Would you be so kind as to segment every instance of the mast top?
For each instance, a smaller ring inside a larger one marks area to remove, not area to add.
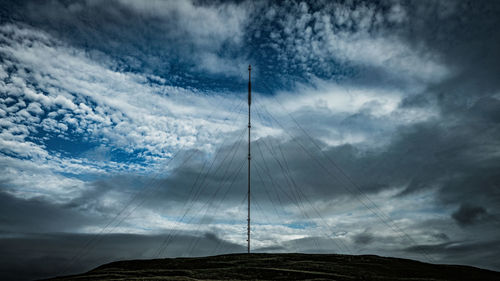
[[[248,88],[248,104],[250,107],[251,103],[251,65],[249,65],[248,68],[249,73]]]

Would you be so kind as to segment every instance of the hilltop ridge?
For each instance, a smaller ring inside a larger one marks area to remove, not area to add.
[[[232,254],[206,257],[188,258],[173,258],[146,260],[138,260],[118,261],[103,265],[83,274],[53,278],[48,280],[189,280],[395,280],[478,280],[487,281],[500,280],[500,272],[481,269],[469,266],[432,264],[406,259],[383,257],[372,255],[303,254],[273,254],[258,253],[254,254]]]

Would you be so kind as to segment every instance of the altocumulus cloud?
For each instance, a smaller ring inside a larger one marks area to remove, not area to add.
[[[499,5],[490,1],[378,1],[293,1],[282,3],[263,1],[208,2],[202,1],[52,1],[44,4],[34,1],[13,1],[2,4],[0,28],[0,169],[0,228],[4,279],[31,279],[55,275],[65,266],[68,272],[79,272],[113,259],[198,255],[243,251],[245,238],[245,189],[246,67],[251,62],[254,88],[253,113],[253,243],[255,251],[370,253],[445,263],[461,263],[499,270],[499,175],[500,67],[498,19]],[[76,255],[78,263],[67,263]]]

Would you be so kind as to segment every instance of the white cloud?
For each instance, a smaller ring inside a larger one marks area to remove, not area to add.
[[[116,72],[87,58],[84,52],[66,47],[61,44],[48,45],[50,40],[39,42],[40,37],[45,40],[46,36],[39,36],[39,32],[32,31],[7,25],[2,27],[3,39],[10,44],[2,47],[0,51],[9,56],[10,63],[29,68],[35,73],[30,76],[25,73],[13,73],[10,78],[17,81],[15,85],[6,85],[6,91],[21,97],[13,111],[26,106],[25,101],[40,101],[40,103],[31,102],[28,107],[28,111],[38,114],[42,113],[42,106],[52,117],[61,116],[69,125],[53,119],[45,119],[46,130],[51,127],[64,131],[70,126],[78,123],[78,127],[98,137],[103,136],[121,147],[136,149],[147,147],[154,147],[157,154],[166,146],[170,147],[168,153],[185,144],[193,146],[192,136],[198,141],[212,143],[206,139],[198,140],[201,135],[213,139],[213,134],[199,134],[199,131],[215,132],[214,128],[219,128],[225,131],[236,128],[219,118],[225,118],[227,106],[231,104],[224,96],[200,96],[180,88],[167,86],[153,86],[145,84],[146,77],[138,74]],[[36,87],[48,92],[48,96],[41,93],[27,82],[29,78],[34,79]],[[20,115],[29,118],[27,111],[23,111]],[[90,107],[89,102],[97,104]],[[10,39],[5,34],[15,37]],[[168,93],[168,98],[161,93]],[[214,106],[222,108],[213,110]]]
[[[170,24],[175,26],[179,35],[188,36],[197,45],[201,47],[210,48],[218,47],[226,41],[231,41],[235,43],[241,43],[248,14],[243,5],[239,5],[232,3],[213,5],[197,5],[190,1],[178,1],[170,0],[166,1],[156,0],[141,2],[130,0],[120,0],[120,2],[144,14],[151,16],[156,16],[164,19]]]
[[[84,181],[59,175],[39,163],[11,157],[0,156],[0,166],[5,172],[0,175],[0,179],[3,183],[3,190],[17,197],[29,199],[30,198],[42,198],[48,201],[58,203],[64,203],[80,195],[86,188],[86,184]],[[21,146],[20,149],[26,149],[19,141],[16,145]],[[26,143],[24,146],[29,146],[31,143]],[[0,139],[0,142],[4,141]]]
[[[436,82],[448,76],[450,71],[444,64],[441,57],[424,46],[412,45],[400,39],[395,31],[389,31],[384,27],[385,21],[395,25],[404,25],[406,21],[406,12],[404,7],[397,3],[391,6],[389,13],[385,14],[374,5],[362,3],[354,6],[337,3],[326,4],[324,8],[318,11],[310,11],[305,3],[299,5],[289,4],[287,9],[275,7],[282,12],[275,16],[282,28],[272,32],[270,37],[279,51],[282,58],[290,67],[299,68],[311,73],[320,69],[327,72],[335,72],[332,60],[345,65],[368,67],[385,72],[414,86],[420,83]]]
[[[438,107],[429,105],[425,108],[401,108],[400,105],[404,98],[412,95],[399,89],[390,89],[370,88],[333,83],[319,79],[313,79],[313,86],[298,85],[293,92],[285,91],[278,92],[275,97],[258,96],[256,103],[260,113],[254,118],[260,120],[261,116],[269,118],[268,122],[262,122],[274,130],[261,131],[258,127],[257,137],[272,135],[285,134],[279,125],[267,114],[269,113],[279,120],[284,127],[297,129],[294,119],[308,131],[328,145],[333,146],[348,144],[363,145],[371,148],[388,144],[391,140],[391,133],[396,131],[399,126],[413,124],[439,117]],[[365,122],[355,125],[342,125],[351,119],[361,115]],[[309,126],[313,121],[315,126]],[[293,134],[294,130],[289,130]]]
[[[282,93],[278,96],[284,107],[293,112],[305,107],[313,109],[327,109],[336,113],[346,113],[351,114],[359,112],[366,108],[370,110],[370,114],[377,117],[388,115],[397,109],[398,105],[402,98],[401,93],[396,91],[370,89],[364,88],[345,87],[339,85],[320,82],[315,89],[305,87],[297,92],[301,92],[293,97],[287,96],[291,94]],[[373,108],[369,105],[377,103]]]
[[[3,117],[0,124],[5,128],[0,135],[0,150],[8,155],[27,158],[51,172],[62,172],[76,174],[117,172],[122,171],[142,171],[146,168],[138,164],[107,161],[96,161],[88,159],[66,158],[49,151],[43,143],[49,137],[47,133],[55,133],[59,138],[81,142],[93,141],[131,153],[135,151],[146,151],[136,155],[145,159],[149,172],[161,167],[162,160],[170,157],[176,150],[195,148],[213,152],[214,146],[220,142],[220,133],[228,134],[245,125],[236,123],[240,114],[230,112],[236,109],[234,99],[218,94],[208,95],[200,94],[176,87],[151,84],[147,79],[162,80],[157,77],[150,77],[140,74],[118,72],[113,70],[113,65],[105,65],[92,61],[83,51],[69,47],[38,30],[9,24],[0,26],[0,52],[5,59],[1,69],[14,65],[17,71],[12,71],[0,81],[0,89],[9,95],[2,104]]]
[[[245,28],[249,19],[248,12],[251,6],[249,2],[237,3],[223,3],[199,5],[191,1],[166,1],[156,0],[143,2],[130,0],[120,0],[121,3],[148,17],[153,17],[161,19],[160,28],[164,28],[164,32],[168,33],[168,37],[178,41],[179,45],[185,45],[187,50],[195,49],[197,50],[182,54],[196,63],[194,68],[211,73],[229,75],[240,77],[246,63],[244,58],[223,57],[221,48],[241,48],[245,33]]]
[[[30,103],[27,109],[27,111],[38,115],[43,113],[45,112],[41,109],[41,105],[39,103],[33,102],[31,103]]]

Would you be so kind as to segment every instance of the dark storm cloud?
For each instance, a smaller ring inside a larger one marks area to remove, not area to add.
[[[369,244],[376,238],[373,235],[366,231],[362,233],[360,233],[354,236],[354,241],[357,245],[358,244],[364,245]]]
[[[436,102],[439,106],[443,118],[442,122],[455,123],[453,129],[464,131],[461,140],[465,138],[483,144],[495,139],[498,128],[500,102],[498,96],[500,85],[497,77],[500,72],[500,54],[497,50],[500,40],[500,32],[497,27],[499,20],[494,16],[500,12],[500,3],[488,1],[442,1],[438,2],[426,1],[425,6],[419,2],[406,2],[409,24],[399,29],[400,35],[412,44],[424,44],[428,49],[439,53],[439,55],[452,70],[452,75],[442,81],[431,85],[422,93],[416,97],[410,97],[414,102],[419,101],[426,103]],[[453,141],[449,151],[452,155],[454,150],[460,152],[463,147]],[[493,141],[494,146],[498,144]]]
[[[73,231],[84,225],[96,222],[96,219],[61,204],[56,204],[49,202],[45,199],[32,198],[27,200],[18,198],[0,191],[0,231],[5,232],[19,233],[28,232],[38,232]]]
[[[130,190],[130,194],[136,195],[138,186],[144,188],[144,183],[151,183],[151,179],[138,178],[127,176],[94,182],[94,187],[69,203],[59,204],[47,201],[47,198],[20,199],[3,192],[0,193],[0,269],[2,280],[30,280],[64,274],[84,272],[104,263],[123,259],[152,258],[158,257],[157,253],[162,249],[160,257],[201,256],[233,252],[243,252],[244,247],[223,240],[213,233],[204,233],[163,229],[161,235],[108,234],[118,227],[127,225],[127,220],[131,210],[137,210],[137,206],[150,208],[154,197],[137,196],[137,200],[131,201],[132,196],[123,201],[133,203],[124,210],[122,205],[117,208],[111,208],[102,202],[107,192],[123,191],[124,187]],[[104,231],[97,234],[73,234],[83,228],[96,226]],[[164,201],[157,204],[170,204],[175,201]],[[76,257],[76,262],[71,261]]]
[[[0,233],[0,271],[2,275],[2,280],[31,280],[84,272],[108,262],[126,259],[176,257],[189,255],[194,256],[204,256],[232,252],[244,252],[244,247],[227,242],[210,233],[203,236],[174,235],[167,248],[163,252],[161,256],[157,256],[158,251],[167,238],[167,234],[154,236],[150,235],[119,234],[91,235],[66,234],[54,233],[16,235]],[[94,247],[84,249],[83,245],[88,245],[89,241],[93,242]],[[187,251],[192,247],[191,253]]]
[[[173,210],[179,206],[187,203],[185,202],[195,203],[214,204],[214,199],[220,200],[223,195],[227,204],[241,199],[241,192],[244,185],[243,171],[243,166],[246,162],[246,157],[244,152],[245,148],[241,133],[237,142],[227,144],[219,148],[212,158],[200,151],[190,151],[182,154],[178,161],[178,166],[174,169],[169,177],[160,179],[153,184],[156,191],[151,193],[147,199],[149,206],[163,206],[169,210]],[[165,202],[169,202],[170,205],[165,206]]]
[[[464,225],[464,226],[472,224],[476,222],[487,214],[486,210],[484,208],[476,206],[465,205],[461,205],[459,209],[452,214],[452,218],[456,220],[460,225]]]
[[[417,44],[422,42],[430,48],[438,51],[446,60],[447,65],[454,66],[457,73],[449,82],[444,84],[458,89],[466,84],[467,95],[479,95],[491,93],[492,90],[497,90],[500,82],[495,77],[500,71],[500,55],[497,50],[500,40],[500,32],[497,27],[498,21],[497,15],[500,10],[500,3],[490,1],[441,1],[437,2],[429,1],[407,2],[409,18],[409,24],[407,28],[403,28],[403,36],[410,42]],[[461,94],[445,93],[458,98]],[[458,83],[454,86],[450,83]]]
[[[449,239],[448,235],[447,235],[444,233],[437,233],[432,235],[434,236],[434,237],[442,241],[448,241]]]
[[[253,142],[252,170],[253,194],[258,202],[268,206],[280,202],[286,205],[290,204],[295,205],[300,204],[299,200],[317,200],[321,198],[326,200],[347,192],[342,186],[345,182],[340,173],[336,171],[333,178],[321,168],[328,165],[309,140],[304,137],[285,142],[275,138],[268,137]],[[199,160],[186,162],[175,169],[168,178],[159,180],[154,183],[155,191],[147,195],[148,206],[152,208],[170,203],[164,207],[172,211],[180,204],[185,204],[186,201],[216,204],[223,196],[225,204],[239,203],[243,198],[246,181],[244,175],[246,171],[246,144],[240,140],[236,143],[232,143],[220,149],[213,159],[201,155]],[[334,153],[336,158],[346,161],[356,153],[351,146],[339,147]],[[304,144],[312,153],[302,150]],[[111,178],[109,185],[122,186],[126,185],[116,185]]]

